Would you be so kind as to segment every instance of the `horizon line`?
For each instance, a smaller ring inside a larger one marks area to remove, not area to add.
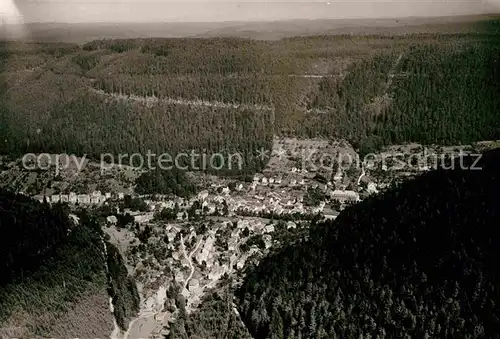
[[[473,14],[448,15],[422,16],[417,15],[407,16],[381,17],[376,18],[370,17],[331,18],[293,18],[269,20],[256,20],[252,19],[248,20],[233,20],[211,21],[104,21],[86,22],[80,21],[76,22],[62,21],[36,21],[20,23],[4,23],[4,25],[13,26],[19,25],[42,24],[61,24],[74,25],[83,24],[87,25],[102,24],[112,25],[129,24],[213,24],[236,23],[270,23],[296,21],[335,21],[358,20],[370,21],[383,20],[421,19],[457,18],[477,17],[496,16],[500,16],[500,11],[496,12]]]

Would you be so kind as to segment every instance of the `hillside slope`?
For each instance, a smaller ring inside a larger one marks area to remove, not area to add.
[[[100,226],[91,217],[82,215],[79,223],[71,221],[64,206],[52,206],[1,190],[0,195],[0,229],[2,233],[0,264],[0,337],[17,337],[98,338],[109,337],[113,327],[114,320],[110,308],[110,297],[112,298],[116,322],[122,329],[126,328],[128,320],[137,313],[139,301],[137,291],[116,249],[104,241]]]
[[[482,170],[441,170],[429,173],[396,189],[345,210],[335,222],[317,225],[312,228],[309,239],[284,249],[268,258],[250,272],[238,294],[240,313],[254,338],[498,338],[500,331],[500,296],[498,285],[500,281],[498,260],[500,249],[498,190],[500,186],[500,149],[484,154],[481,162]]]
[[[262,169],[265,162],[259,160],[257,149],[270,149],[273,135],[338,138],[346,139],[360,150],[369,152],[384,145],[411,142],[449,145],[496,139],[500,137],[500,60],[499,20],[477,21],[482,30],[451,34],[431,33],[399,35],[330,35],[286,38],[278,41],[261,41],[237,38],[153,38],[93,41],[81,46],[66,44],[0,44],[0,58],[3,64],[0,81],[0,152],[19,155],[29,152],[73,153],[98,158],[101,154],[168,153],[173,156],[193,150],[208,156],[216,153],[241,155],[244,163],[241,170],[222,166],[227,174],[251,174]],[[215,163],[210,169],[219,172]]]

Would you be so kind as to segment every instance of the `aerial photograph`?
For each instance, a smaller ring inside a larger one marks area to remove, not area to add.
[[[342,0],[277,1],[199,0],[0,0],[0,339],[500,339],[500,225],[500,0]]]

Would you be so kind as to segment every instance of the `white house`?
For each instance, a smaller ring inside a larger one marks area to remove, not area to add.
[[[71,192],[70,191],[69,197],[69,199],[68,197],[70,203],[74,203],[73,204],[77,202],[78,198],[77,200],[77,195],[75,193]]]
[[[353,191],[345,190],[333,190],[330,195],[332,199],[333,199],[340,202],[356,202],[360,200],[359,194]]]
[[[336,218],[336,216],[334,215],[325,215],[324,218],[324,220],[335,220]]]
[[[225,200],[225,198],[221,196],[218,196],[214,197],[213,201],[216,203],[222,204]]]
[[[270,248],[272,245],[272,239],[271,235],[267,234],[265,235],[263,235],[263,239],[265,246],[266,249]]]
[[[209,192],[207,191],[203,191],[198,194],[198,199],[202,201],[203,201],[208,198],[209,194]]]
[[[377,185],[373,182],[369,182],[367,188],[368,193],[370,194],[374,194],[378,193]]]
[[[338,182],[342,180],[343,176],[343,174],[340,166],[339,166],[337,171],[334,177],[334,181]]]
[[[118,221],[116,216],[112,215],[110,216],[108,216],[107,219],[106,218],[108,224],[116,224]]]
[[[275,231],[274,225],[270,224],[272,225],[267,225],[265,228],[265,232],[267,233],[271,233]]]
[[[90,196],[85,194],[81,194],[77,196],[77,199],[78,203],[83,204],[90,204],[91,200],[90,201]]]
[[[239,261],[238,259],[237,265],[236,263],[237,269],[241,270],[245,265],[248,255],[245,255],[241,257]]]
[[[237,228],[242,229],[243,229],[249,226],[250,225],[248,220],[244,219],[239,219],[237,222]]]
[[[192,291],[192,290],[197,288],[199,287],[199,283],[198,279],[193,278],[193,279],[190,280],[188,284],[189,286],[189,290]]]
[[[218,280],[226,273],[226,269],[224,266],[220,266],[217,262],[215,265],[213,265],[208,275],[208,279],[211,280]]]
[[[169,243],[174,241],[175,237],[177,233],[175,232],[168,232],[167,235]]]
[[[163,202],[160,203],[161,208],[174,208],[175,206],[175,202],[171,200]]]
[[[74,214],[70,214],[68,215],[74,224],[75,225],[79,225],[79,221],[80,219]]]
[[[284,210],[283,207],[279,206],[276,206],[273,211],[275,214],[279,215],[283,214]]]

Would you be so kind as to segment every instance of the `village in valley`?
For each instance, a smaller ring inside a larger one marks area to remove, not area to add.
[[[187,312],[195,309],[207,292],[217,287],[218,283],[232,279],[237,283],[249,263],[254,263],[285,241],[304,234],[311,222],[334,218],[347,206],[429,169],[429,164],[415,163],[415,166],[391,171],[383,160],[388,153],[403,154],[402,158],[412,163],[411,156],[423,151],[421,145],[409,145],[391,148],[370,158],[370,163],[359,161],[359,155],[347,142],[309,139],[276,138],[265,170],[256,174],[251,181],[241,181],[200,173],[191,173],[192,178],[198,183],[198,193],[188,198],[165,195],[134,195],[134,179],[141,175],[139,170],[124,167],[112,169],[110,173],[100,173],[97,164],[90,163],[80,172],[70,166],[64,173],[57,174],[68,185],[60,188],[54,174],[47,171],[28,172],[20,167],[20,161],[4,163],[0,180],[3,185],[15,182],[20,193],[29,194],[40,201],[54,204],[66,203],[74,210],[86,208],[101,216],[106,224],[105,231],[111,242],[118,246],[125,258],[129,271],[137,282],[141,296],[141,312],[138,319],[151,333],[164,334],[179,309],[179,296]],[[476,150],[469,147],[432,150],[440,154]],[[41,190],[34,193],[33,183]]]

